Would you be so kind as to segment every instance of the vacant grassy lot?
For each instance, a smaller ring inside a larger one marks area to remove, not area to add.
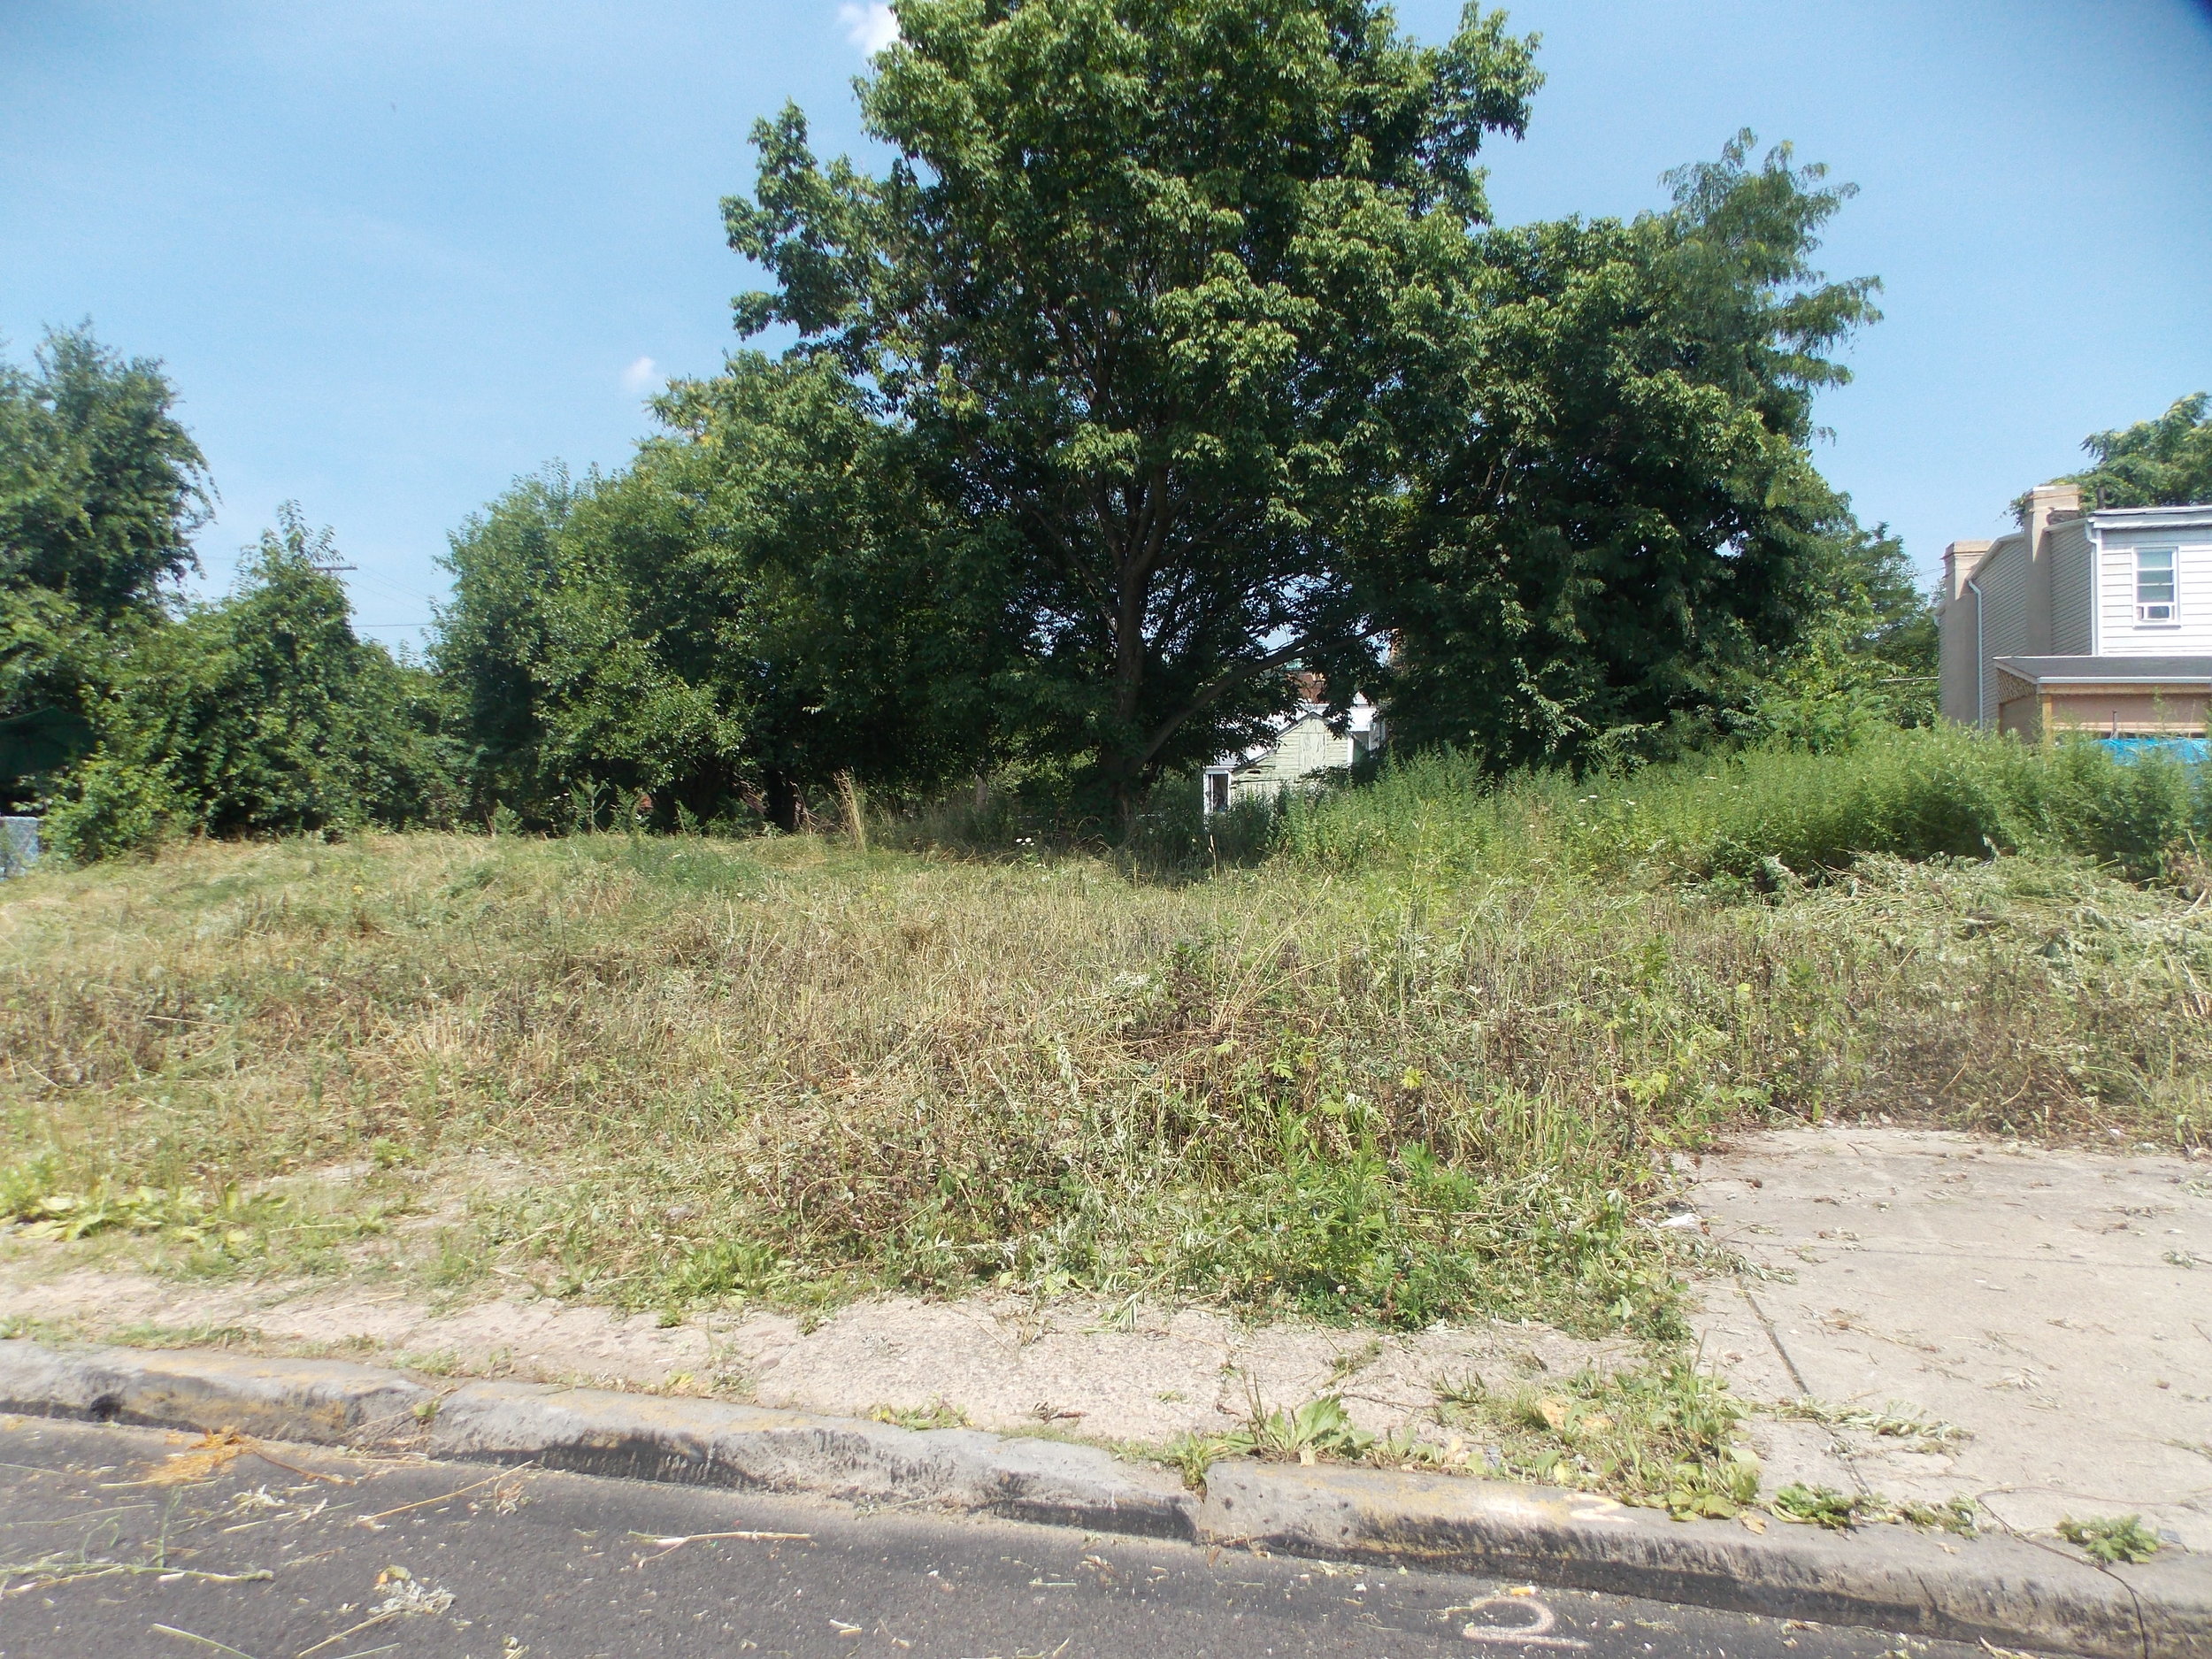
[[[2212,1140],[2212,939],[2185,890],[2127,882],[2060,853],[1916,864],[1878,856],[1830,881],[1717,879],[1531,855],[1482,864],[1454,858],[1302,854],[1187,882],[1143,881],[1088,857],[999,862],[788,841],[374,837],[347,844],[187,845],[150,862],[44,873],[0,889],[0,1203],[44,1233],[138,1235],[177,1268],[390,1266],[456,1285],[499,1265],[554,1271],[572,1292],[666,1309],[733,1294],[816,1303],[876,1286],[1170,1293],[1401,1326],[1490,1311],[1663,1336],[1675,1327],[1677,1233],[1658,1229],[1669,1156],[1766,1118],[1880,1114],[2020,1135],[2194,1146]]]

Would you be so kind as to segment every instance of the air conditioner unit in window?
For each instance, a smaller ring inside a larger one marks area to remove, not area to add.
[[[2171,622],[2174,618],[2174,605],[2170,603],[2141,603],[2137,606],[2137,615],[2139,622]]]

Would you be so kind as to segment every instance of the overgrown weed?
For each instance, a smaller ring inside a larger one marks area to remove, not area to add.
[[[1972,1499],[1957,1495],[1939,1504],[1898,1500],[1870,1493],[1845,1494],[1833,1488],[1793,1483],[1780,1487],[1769,1502],[1772,1511],[1785,1520],[1842,1532],[1870,1525],[1901,1524],[1972,1537],[1979,1528],[1979,1510]]]
[[[2212,835],[2212,769],[2146,752],[2123,759],[2089,741],[2037,747],[1955,726],[1874,731],[1849,748],[1817,753],[1786,748],[1753,748],[1586,779],[1552,771],[1496,780],[1469,758],[1435,752],[1386,765],[1368,787],[1286,798],[1276,837],[1286,856],[1335,871],[1388,866],[1448,874],[1511,872],[1547,880],[1569,872],[1613,880],[1701,879],[1768,891],[1847,871],[1865,856],[1982,858],[2002,853],[2070,854],[2105,864],[2129,879],[2191,879]]]
[[[976,1286],[1203,1298],[1251,1310],[1405,1328],[1489,1314],[1665,1339],[1678,1333],[1683,1235],[1654,1225],[1671,1159],[1752,1124],[1877,1114],[2031,1137],[2206,1142],[2212,944],[2186,902],[2055,854],[1917,863],[1875,856],[1810,887],[1636,881],[1532,856],[1486,872],[1394,855],[1369,868],[1297,855],[1172,886],[1076,856],[995,864],[789,837],[738,842],[589,834],[553,841],[419,834],[346,842],[180,846],[148,863],[35,875],[0,895],[0,1197],[40,1226],[47,1197],[88,1202],[189,1252],[210,1225],[242,1265],[390,1259],[456,1285],[496,1263],[581,1294],[658,1310],[737,1297],[813,1310],[877,1287],[953,1294]],[[206,1222],[176,1194],[241,1194],[340,1165],[365,1176],[309,1183],[316,1214]],[[531,1171],[404,1238],[377,1218],[443,1194],[484,1155]],[[1530,822],[1575,803],[1531,792]]]
[[[2094,1560],[2109,1564],[2146,1563],[2161,1551],[2160,1537],[2142,1523],[2139,1514],[2078,1519],[2070,1517],[2061,1520],[2056,1530],[2062,1538],[2081,1548]]]
[[[1738,1436],[1747,1412],[1722,1379],[1678,1357],[1640,1368],[1584,1371],[1540,1387],[1530,1385],[1494,1394],[1475,1383],[1440,1384],[1439,1423],[1489,1441],[1486,1453],[1503,1472],[1557,1486],[1615,1493],[1632,1502],[1664,1509],[1678,1517],[1732,1518],[1757,1497],[1760,1462]]]

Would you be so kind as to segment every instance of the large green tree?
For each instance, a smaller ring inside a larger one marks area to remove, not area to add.
[[[209,487],[202,453],[174,416],[174,393],[157,361],[122,357],[101,346],[87,326],[49,333],[29,373],[0,362],[0,585],[54,591],[101,617],[155,603],[159,583],[196,567],[189,538],[209,511]]]
[[[704,534],[694,559],[700,591],[718,596],[715,645],[742,680],[749,722],[745,763],[776,822],[792,826],[800,797],[840,772],[892,787],[928,786],[1002,754],[1011,733],[992,682],[1022,645],[997,588],[999,528],[949,511],[940,456],[908,428],[876,419],[870,397],[835,364],[803,356],[785,363],[742,351],[716,380],[678,385],[660,407],[672,431],[658,455],[693,503]]]
[[[0,810],[27,806],[41,778],[66,764],[93,741],[86,702],[139,633],[159,618],[165,583],[194,567],[189,535],[205,518],[211,493],[202,455],[173,413],[174,395],[157,362],[113,354],[83,327],[49,333],[29,371],[0,361]]]
[[[444,563],[452,582],[450,602],[439,608],[429,660],[448,694],[454,733],[475,817],[503,805],[521,814],[549,810],[551,795],[564,785],[550,746],[549,710],[541,689],[545,665],[557,646],[546,615],[549,602],[565,578],[561,539],[580,489],[564,470],[555,465],[516,482],[452,533]]]
[[[1863,534],[1809,457],[1814,395],[1847,377],[1832,349],[1874,312],[1871,280],[1826,282],[1809,264],[1820,230],[1849,194],[1778,149],[1754,165],[1746,133],[1718,160],[1672,174],[1673,206],[1629,221],[1571,219],[1489,232],[1480,241],[1480,268],[1454,310],[1451,373],[1407,381],[1394,396],[1435,405],[1401,428],[1440,434],[1371,540],[1371,603],[1397,630],[1391,704],[1394,740],[1467,746],[1502,765],[1632,752],[1671,724],[1724,710],[1840,606],[1869,608],[1862,634],[1886,626],[1872,609],[1901,605],[1895,544]]]
[[[795,327],[801,352],[840,365],[933,459],[921,472],[943,505],[977,530],[965,556],[991,562],[1007,631],[1020,649],[992,681],[1008,717],[1046,746],[1087,756],[1125,816],[1158,773],[1249,740],[1288,699],[1287,664],[1323,669],[1339,699],[1374,672],[1373,631],[1352,582],[1356,538],[1402,477],[1404,434],[1378,411],[1394,386],[1434,372],[1486,211],[1475,154],[1486,134],[1520,132],[1536,78],[1530,45],[1471,6],[1447,45],[1417,46],[1370,0],[902,0],[900,35],[860,89],[866,130],[895,153],[883,177],[815,160],[796,109],[760,127],[757,189],[725,204],[733,245],[768,269],[775,288],[739,300],[741,328]]]
[[[2093,434],[2084,443],[2094,465],[2066,480],[2082,486],[2085,502],[2096,507],[2128,507],[2186,504],[2212,502],[2212,396],[2200,392],[2177,400],[2159,418],[2122,429]]]
[[[725,812],[743,789],[743,747],[749,724],[741,643],[729,635],[742,606],[716,577],[709,554],[711,532],[680,480],[687,457],[665,445],[647,445],[631,467],[573,481],[558,466],[519,481],[453,537],[447,564],[454,577],[453,601],[441,611],[434,661],[450,690],[478,815],[503,807],[536,825],[565,820],[579,790],[648,791],[671,816],[679,805],[703,819]]]

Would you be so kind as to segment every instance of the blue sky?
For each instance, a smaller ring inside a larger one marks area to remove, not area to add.
[[[749,125],[791,97],[807,109],[824,150],[859,145],[849,88],[872,19],[840,0],[333,1],[311,7],[267,0],[8,0],[0,12],[0,336],[19,361],[44,326],[90,317],[104,341],[167,362],[223,497],[200,546],[214,586],[285,498],[339,532],[362,623],[396,641],[428,617],[446,533],[516,475],[549,460],[618,465],[648,426],[641,399],[665,374],[711,373],[730,344],[727,297],[754,282],[721,241],[718,197],[750,182]],[[2020,488],[2076,465],[2084,434],[2149,416],[2212,381],[2212,4],[2204,0],[1529,0],[1509,8],[1517,29],[1541,31],[1547,76],[1528,139],[1491,155],[1493,200],[1503,221],[1656,206],[1662,170],[1710,155],[1744,125],[1861,186],[1821,256],[1834,275],[1879,274],[1886,318],[1852,349],[1855,383],[1823,399],[1823,465],[1869,518],[1891,521],[1924,569],[1952,537],[1991,534]],[[1426,39],[1448,33],[1455,6],[1413,0],[1400,17]]]

